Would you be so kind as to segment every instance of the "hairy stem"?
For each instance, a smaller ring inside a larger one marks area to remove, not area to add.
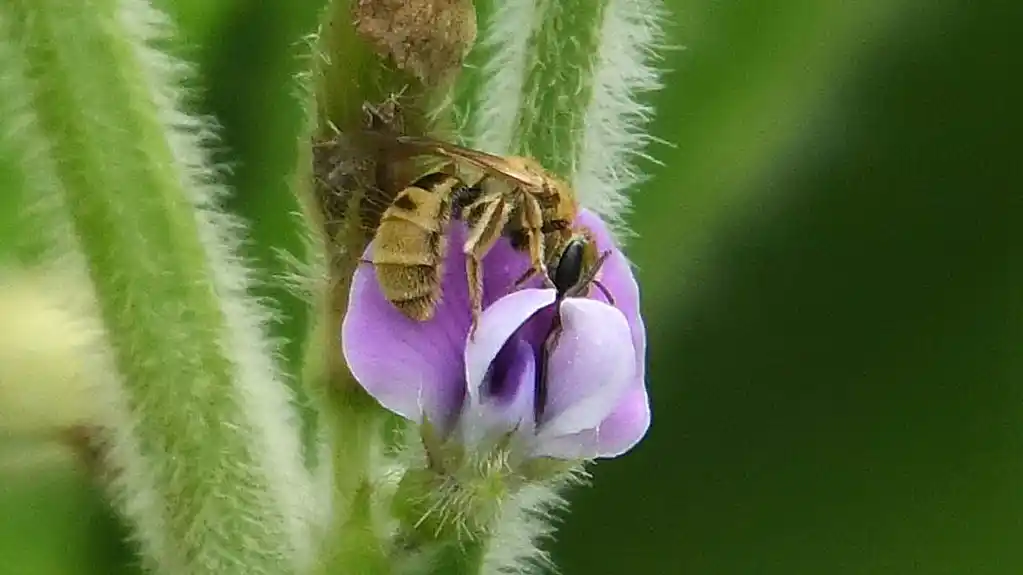
[[[601,39],[601,25],[609,0],[539,0],[530,46],[532,51],[527,61],[522,92],[519,96],[519,105],[511,152],[534,157],[550,170],[566,176],[573,174],[580,154],[580,142],[577,135],[581,132],[585,105],[592,99],[595,62]]]
[[[322,16],[311,79],[316,105],[314,184],[317,205],[320,209],[331,276],[324,287],[318,330],[307,348],[307,372],[311,393],[325,400],[333,462],[335,510],[324,569],[330,572],[376,573],[389,564],[384,553],[386,536],[380,526],[387,517],[377,517],[381,497],[376,488],[381,476],[373,461],[381,459],[389,415],[357,385],[344,365],[338,343],[340,322],[346,307],[351,276],[373,232],[373,222],[398,191],[393,173],[402,169],[374,145],[361,142],[361,133],[369,127],[366,107],[390,106],[387,128],[406,133],[439,135],[449,128],[447,106],[455,72],[475,33],[475,16],[469,1],[414,0],[399,2],[380,0],[332,0]],[[313,376],[309,369],[319,370],[322,376]]]
[[[20,47],[12,41],[14,32],[13,22],[0,18],[0,132],[0,266],[26,266],[38,262],[48,255],[55,255],[55,241],[61,232],[67,233],[67,222],[62,213],[61,186],[46,138],[39,125],[33,106],[33,93]]]
[[[205,44],[200,65],[204,89],[197,104],[217,118],[220,140],[215,160],[224,159],[232,168],[224,173],[224,180],[234,191],[224,199],[224,210],[246,220],[248,240],[241,247],[242,253],[254,266],[253,295],[273,302],[277,312],[269,329],[270,336],[280,342],[281,365],[292,387],[303,420],[309,467],[315,467],[316,412],[300,380],[305,342],[315,317],[305,290],[295,289],[295,275],[318,271],[306,241],[311,227],[287,178],[295,167],[295,157],[280,151],[282,142],[305,140],[303,107],[308,98],[296,95],[291,79],[305,65],[296,55],[296,40],[312,30],[322,2],[241,3],[206,1],[169,2],[168,10],[175,10],[180,34],[188,45],[198,29],[183,30],[200,11],[218,21],[229,15],[230,26],[207,28],[209,21],[197,22],[206,30],[217,30],[217,38]]]
[[[49,277],[59,259],[68,255],[72,246],[62,199],[62,187],[47,139],[33,108],[33,89],[20,47],[15,43],[13,22],[0,17],[0,193],[0,314],[6,326],[0,340],[0,430],[7,433],[60,434],[73,426],[95,424],[99,415],[87,354],[101,336],[68,303],[67,299],[89,299],[88,289],[68,291],[68,277]]]
[[[301,463],[298,433],[286,386],[272,358],[275,350],[264,334],[269,313],[248,296],[248,272],[236,257],[238,225],[216,209],[219,188],[204,151],[205,125],[181,111],[180,64],[153,49],[163,19],[144,0],[11,0],[0,7],[0,20],[12,23],[6,42],[20,47],[31,85],[32,103],[51,148],[77,240],[87,265],[121,385],[109,392],[110,464],[119,471],[117,483],[127,516],[133,521],[147,564],[157,573],[299,573],[309,564],[308,513],[309,479]]]
[[[603,18],[610,0],[513,0],[498,7],[489,23],[485,44],[494,52],[479,96],[486,100],[477,118],[475,138],[481,145],[498,153],[515,153],[532,156],[554,172],[567,176],[572,174],[579,154],[579,140],[584,112],[593,92],[593,74],[600,43]]]
[[[652,110],[637,99],[642,93],[659,88],[659,73],[651,65],[661,41],[660,21],[664,11],[661,0],[510,0],[497,5],[488,19],[480,46],[483,62],[470,80],[475,85],[463,89],[459,107],[471,110],[468,144],[495,153],[534,156],[547,168],[572,182],[581,204],[616,224],[627,204],[626,191],[641,179],[632,162],[650,140],[643,130]]]
[[[318,58],[314,80],[319,121],[319,134],[324,137],[332,137],[337,129],[344,131],[364,128],[364,104],[376,105],[389,99],[400,97],[402,105],[402,119],[406,132],[423,133],[432,128],[431,121],[438,107],[443,106],[450,84],[444,80],[435,85],[423,81],[410,72],[400,69],[389,55],[381,53],[370,46],[364,34],[360,34],[355,25],[355,5],[387,4],[378,0],[357,3],[350,0],[332,0],[325,11],[321,22],[319,42],[316,49]],[[425,3],[418,0],[408,4]]]

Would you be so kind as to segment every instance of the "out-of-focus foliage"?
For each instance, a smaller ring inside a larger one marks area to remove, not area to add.
[[[650,165],[651,181],[636,192],[630,251],[639,268],[651,338],[649,358],[654,424],[648,439],[630,456],[596,466],[594,487],[574,492],[572,509],[555,547],[556,561],[566,575],[636,573],[1009,574],[1023,569],[1019,530],[1023,515],[1023,377],[1020,284],[1012,224],[1020,214],[1020,168],[1010,126],[1023,96],[1016,84],[1022,10],[1008,3],[905,0],[790,2],[671,0],[671,42],[686,48],[666,54],[668,88],[656,96],[655,135],[673,144],[649,150],[664,166]],[[272,238],[292,207],[280,201],[302,119],[287,79],[301,68],[302,37],[314,24],[318,2],[162,1],[183,27],[181,54],[200,63],[202,106],[225,126],[223,160],[233,165],[234,209],[256,222],[255,236]],[[132,573],[130,547],[113,543],[124,535],[76,465],[39,447],[9,437],[0,442],[0,573]],[[298,238],[277,238],[273,243],[295,249]],[[281,266],[271,253],[259,252],[264,264]],[[300,333],[300,322],[290,322],[281,335]]]

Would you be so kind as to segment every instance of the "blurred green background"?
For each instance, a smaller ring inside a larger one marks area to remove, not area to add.
[[[839,1],[671,0],[671,44],[685,48],[666,53],[667,89],[653,96],[659,112],[652,132],[673,145],[654,146],[650,182],[636,192],[629,253],[638,264],[650,337],[649,360],[654,423],[648,438],[628,456],[596,466],[593,487],[576,491],[553,552],[563,574],[1006,574],[1023,572],[1023,364],[1015,348],[1023,344],[1023,274],[1011,259],[1020,244],[1011,223],[1023,212],[1018,114],[1023,6],[1006,1],[898,0]],[[288,80],[297,69],[302,37],[312,29],[318,1],[162,0],[184,30],[179,52],[200,64],[202,106],[224,124],[226,160],[234,166],[235,206],[269,234],[283,217],[273,197],[283,191],[300,119]],[[28,447],[6,442],[3,469],[0,479],[0,573],[50,574],[128,572],[129,549],[111,542],[122,534],[82,475],[56,456],[33,463],[13,453]]]

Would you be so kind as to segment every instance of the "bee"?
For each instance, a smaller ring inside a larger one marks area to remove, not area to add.
[[[469,231],[462,249],[465,256],[472,316],[471,335],[482,312],[482,259],[500,237],[507,237],[514,249],[528,253],[531,267],[513,283],[517,289],[539,274],[546,286],[553,287],[546,253],[552,253],[554,263],[573,237],[572,223],[579,209],[574,194],[569,186],[548,172],[534,159],[516,156],[502,157],[429,138],[393,135],[396,145],[411,156],[426,155],[444,158],[445,168],[419,179],[400,193],[385,212],[376,233],[372,263],[377,267],[377,276],[386,298],[410,318],[421,320],[429,319],[440,296],[441,263],[445,252],[444,235],[453,216],[465,222]],[[468,166],[480,173],[470,179],[456,175],[457,166]]]

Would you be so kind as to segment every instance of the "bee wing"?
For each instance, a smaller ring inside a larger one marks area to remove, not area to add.
[[[429,138],[409,136],[399,136],[397,139],[400,144],[453,159],[465,161],[479,168],[511,178],[529,186],[542,187],[545,179],[536,174],[519,169],[512,165],[503,157],[445,142]]]

